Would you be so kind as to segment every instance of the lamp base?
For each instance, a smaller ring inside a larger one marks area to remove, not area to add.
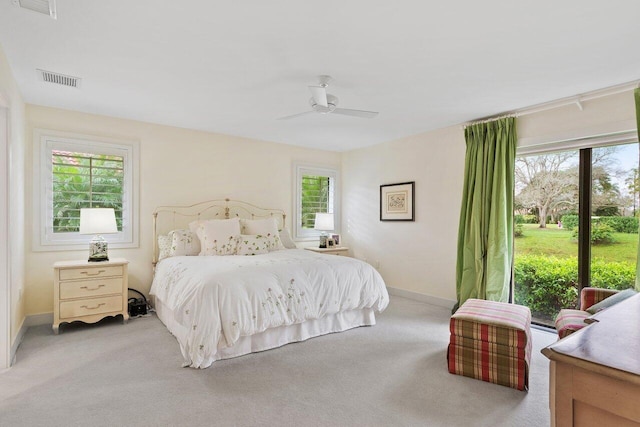
[[[90,242],[90,255],[87,262],[101,262],[109,260],[108,255],[108,244],[106,240],[100,235],[96,235]]]

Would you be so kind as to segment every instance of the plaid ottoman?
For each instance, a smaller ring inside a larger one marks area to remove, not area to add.
[[[532,346],[530,327],[531,315],[529,308],[518,305],[469,298],[450,319],[450,341],[447,355],[449,372],[522,390],[528,390],[528,377]]]

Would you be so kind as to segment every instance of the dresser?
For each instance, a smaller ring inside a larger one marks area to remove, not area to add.
[[[550,396],[551,426],[578,426],[582,427],[597,426],[640,426],[640,406],[637,401],[640,393],[640,293],[592,316],[593,323],[542,350],[543,354],[550,359]]]
[[[60,323],[79,321],[94,323],[108,316],[122,315],[124,324],[128,319],[128,260],[121,258],[116,258],[105,262],[65,261],[54,263],[54,310],[53,333],[58,335]]]
[[[304,249],[320,253],[336,255],[348,256],[348,247],[330,247],[326,248],[312,247],[306,247]]]

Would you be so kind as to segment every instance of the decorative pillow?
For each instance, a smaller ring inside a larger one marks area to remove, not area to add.
[[[158,260],[159,261],[170,256],[171,246],[172,241],[171,236],[167,235],[158,235],[158,247],[159,251]]]
[[[264,254],[269,252],[269,240],[265,236],[261,235],[241,235],[239,241],[237,251],[237,255],[253,255]]]
[[[232,255],[236,254],[238,242],[240,234],[240,223],[238,218],[224,220],[211,220],[200,222],[197,228],[197,235],[200,240],[201,249],[200,254],[205,256],[212,255]]]
[[[279,237],[281,242],[286,249],[296,249],[297,245],[293,241],[290,236],[288,229],[285,228],[279,231]]]
[[[634,289],[627,289],[610,296],[596,304],[593,305],[586,310],[589,314],[594,314],[604,309],[612,306],[630,297],[631,297],[637,293]]]
[[[189,256],[198,255],[201,249],[199,240],[195,233],[189,230],[180,229],[178,230],[174,230],[169,233],[171,240],[170,256]]]
[[[277,223],[275,218],[266,218],[268,219],[253,220],[243,219],[241,220],[242,234],[251,235],[261,235],[266,237],[269,241],[269,251],[273,251],[283,249],[285,248],[280,240]]]

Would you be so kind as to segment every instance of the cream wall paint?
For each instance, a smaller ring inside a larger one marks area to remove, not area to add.
[[[116,139],[140,141],[140,247],[132,249],[111,249],[110,255],[129,259],[130,286],[145,292],[149,290],[152,277],[152,212],[158,205],[191,204],[199,201],[227,197],[251,202],[259,206],[281,208],[286,211],[289,229],[291,225],[293,198],[293,162],[302,162],[340,168],[341,153],[323,151],[152,124],[31,105],[27,105],[27,124],[28,158],[32,159],[33,133],[35,128],[49,129]],[[52,282],[52,263],[61,260],[84,259],[88,251],[32,252],[29,247],[27,254],[26,314],[31,315],[53,312]],[[27,182],[27,205],[32,205],[33,182]],[[31,219],[27,218],[29,232],[26,241],[31,242]],[[32,177],[31,164],[27,161],[27,176]]]
[[[593,136],[628,130],[636,128],[635,117],[635,108],[633,90],[621,93],[582,102],[582,111],[575,105],[570,105],[533,114],[521,116],[517,119],[518,147],[528,147],[563,140]]]
[[[462,126],[455,126],[358,150],[343,153],[343,233],[355,256],[378,266],[388,286],[405,291],[448,300],[456,300],[455,273],[458,224],[463,183],[465,152],[464,130]],[[632,91],[583,102],[583,111],[573,105],[523,116],[517,119],[519,145],[530,146],[561,140],[635,129],[635,108]],[[416,222],[379,222],[379,185],[416,180]]]
[[[459,125],[402,139],[368,148],[348,152],[343,154],[343,231],[345,242],[351,247],[355,257],[366,260],[373,265],[378,267],[388,286],[413,292],[451,300],[455,299],[455,279],[456,245],[464,167],[465,146],[463,130]],[[379,222],[379,185],[415,181],[415,222]]]
[[[8,214],[10,241],[9,249],[10,289],[10,344],[13,345],[25,319],[25,300],[23,292],[25,281],[25,160],[25,105],[2,48],[0,46],[0,95],[7,104],[9,112],[9,157],[10,165],[9,210]],[[5,297],[1,294],[0,299]]]

